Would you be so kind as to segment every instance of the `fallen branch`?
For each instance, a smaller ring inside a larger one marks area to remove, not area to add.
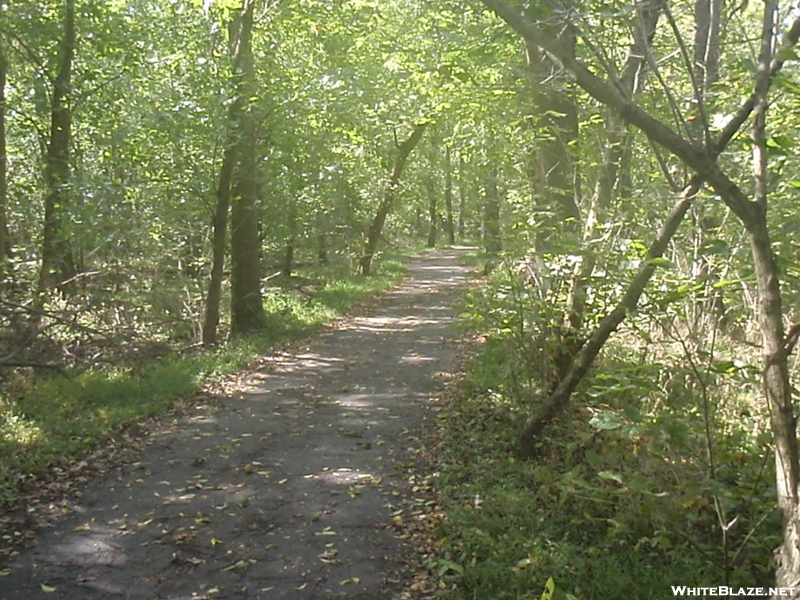
[[[144,374],[134,362],[128,357],[120,344],[109,334],[103,331],[78,323],[70,319],[46,310],[11,301],[0,299],[0,304],[24,311],[37,316],[47,318],[67,326],[78,331],[103,338],[120,351],[120,356],[125,360],[136,375],[143,379],[146,378]]]

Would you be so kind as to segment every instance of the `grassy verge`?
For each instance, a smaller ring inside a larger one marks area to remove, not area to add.
[[[361,302],[399,282],[404,273],[403,256],[384,257],[376,275],[369,278],[354,276],[333,279],[310,294],[290,289],[272,288],[264,295],[268,321],[265,331],[214,350],[202,350],[188,356],[175,354],[143,365],[144,379],[125,367],[93,369],[75,377],[54,377],[41,380],[15,397],[0,399],[0,505],[13,505],[20,489],[32,478],[41,476],[54,466],[67,464],[96,444],[102,436],[143,418],[166,410],[178,401],[189,397],[204,385],[242,368],[262,354],[308,335],[322,325]]]
[[[626,376],[634,393],[652,376],[655,366],[642,373],[607,361],[600,372],[590,379],[570,415],[549,427],[539,458],[519,461],[515,444],[530,408],[503,391],[501,375],[509,367],[508,344],[490,337],[462,381],[449,408],[438,419],[440,442],[437,485],[446,517],[437,533],[440,557],[434,564],[447,600],[530,600],[542,598],[619,599],[669,599],[674,585],[709,587],[722,585],[768,587],[772,581],[771,549],[777,545],[780,528],[769,474],[770,454],[767,446],[743,448],[740,441],[718,441],[718,475],[713,482],[703,473],[702,458],[692,457],[686,447],[701,445],[697,428],[685,411],[648,416],[620,408],[631,403],[619,380]],[[594,402],[591,396],[612,378],[618,390]],[[727,519],[728,541],[723,541],[719,512]],[[543,593],[551,577],[559,591],[553,596]]]

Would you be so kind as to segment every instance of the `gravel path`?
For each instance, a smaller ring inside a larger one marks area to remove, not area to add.
[[[401,560],[407,548],[393,526],[393,515],[409,492],[406,473],[408,439],[418,436],[428,414],[429,398],[456,367],[457,339],[453,302],[470,277],[456,250],[435,251],[411,262],[407,279],[359,315],[311,338],[302,350],[278,358],[262,371],[250,372],[241,391],[212,406],[197,406],[172,425],[151,433],[146,450],[132,463],[119,465],[87,486],[75,511],[41,532],[36,546],[9,560],[0,579],[0,599],[138,600],[263,599],[317,600],[333,598],[388,600],[409,575]]]

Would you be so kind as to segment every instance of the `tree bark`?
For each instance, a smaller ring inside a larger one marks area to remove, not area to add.
[[[426,181],[426,185],[428,197],[428,233],[426,246],[433,249],[436,245],[438,231],[437,222],[437,204],[438,202],[436,186],[433,179],[434,175],[430,173]]]
[[[266,322],[261,291],[261,257],[259,186],[259,164],[257,152],[258,141],[256,132],[258,125],[254,116],[252,99],[257,95],[254,61],[252,51],[252,34],[255,0],[246,0],[242,6],[239,36],[243,97],[243,108],[240,116],[241,130],[241,148],[235,184],[231,200],[231,333],[235,336],[246,334],[263,328]]]
[[[532,166],[531,172],[534,200],[538,207],[543,226],[538,228],[535,248],[540,252],[557,252],[555,240],[563,240],[565,234],[576,242],[580,224],[580,213],[577,203],[578,191],[577,164],[570,149],[578,138],[577,108],[568,92],[552,88],[552,81],[555,76],[552,62],[542,55],[538,47],[526,41],[526,55],[530,77],[530,88],[533,95],[533,108],[538,120],[537,129],[545,131],[545,135],[537,135],[538,140],[532,150],[531,158]],[[574,55],[575,39],[573,28],[558,25],[559,34],[553,34],[554,41],[564,53]]]
[[[465,235],[466,203],[467,196],[466,191],[465,174],[464,176],[466,165],[462,155],[459,159],[459,205],[458,228],[458,235],[460,240],[464,240]]]
[[[489,254],[497,254],[502,250],[502,246],[500,224],[500,199],[497,180],[498,176],[496,167],[491,165],[484,181],[483,241],[485,251]]]
[[[628,314],[634,310],[647,284],[655,271],[656,266],[655,259],[661,257],[702,186],[702,179],[696,178],[685,190],[667,218],[658,235],[651,245],[644,260],[617,307],[603,319],[578,353],[574,361],[553,392],[532,418],[528,421],[519,439],[520,452],[525,457],[533,457],[537,452],[537,447],[541,432],[568,404],[572,394],[587,373],[606,341]]]
[[[410,154],[422,138],[429,122],[425,122],[416,125],[410,137],[399,146],[397,155],[380,204],[367,232],[363,255],[360,261],[360,273],[366,276],[370,275],[372,263],[386,219],[393,205],[400,182],[401,175]]]
[[[7,178],[6,132],[5,134],[6,108],[5,90],[7,75],[7,62],[2,38],[0,38],[0,288],[4,285],[6,273],[7,245],[7,209],[8,203]]]
[[[213,229],[212,240],[212,264],[206,302],[202,340],[204,345],[212,345],[216,343],[217,330],[220,318],[222,284],[226,251],[227,229],[231,190],[231,180],[237,157],[238,144],[237,140],[238,134],[236,126],[238,119],[239,108],[241,104],[238,98],[230,108],[228,144],[223,157],[216,194],[217,201],[212,224]]]
[[[776,476],[778,503],[783,525],[782,545],[775,551],[776,565],[776,584],[781,587],[793,587],[800,583],[800,481],[800,462],[788,362],[788,352],[785,342],[780,284],[767,224],[768,172],[768,153],[766,143],[766,132],[770,75],[777,21],[778,0],[766,0],[764,10],[759,66],[756,77],[753,128],[753,164],[754,184],[753,203],[758,209],[755,213],[758,218],[744,224],[748,231],[755,270],[759,301],[758,314],[761,325],[765,366],[763,374],[765,394],[770,413],[775,446]]]
[[[227,138],[216,191],[217,201],[212,221],[212,264],[206,302],[204,323],[202,337],[204,345],[215,345],[221,310],[222,285],[227,247],[227,233],[231,199],[231,188],[241,149],[243,138],[242,123],[241,119],[245,97],[242,67],[244,44],[248,41],[242,37],[242,15],[236,15],[229,24],[229,54],[231,62],[231,82],[235,92],[235,98],[229,109]]]
[[[597,256],[592,243],[596,236],[597,222],[605,221],[614,197],[614,190],[619,188],[618,181],[629,166],[629,162],[623,169],[624,157],[630,152],[631,136],[624,123],[614,111],[609,109],[605,117],[607,136],[587,216],[585,220],[583,234],[583,251],[575,266],[567,302],[568,324],[574,339],[585,322],[587,289],[597,261]],[[644,76],[643,71],[659,18],[665,7],[664,0],[646,3],[640,7],[633,32],[633,37],[619,80],[620,87],[629,97],[634,97],[643,84]],[[570,365],[565,363],[558,374],[562,380]]]
[[[455,233],[453,207],[453,193],[452,170],[450,151],[449,146],[446,146],[445,155],[445,198],[446,220],[445,225],[448,238],[448,242],[450,246],[455,245]]]
[[[45,179],[48,191],[46,196],[39,283],[40,291],[57,286],[63,292],[61,284],[75,275],[74,261],[65,221],[72,194],[71,185],[70,151],[72,115],[70,104],[72,68],[76,43],[74,11],[75,0],[66,0],[59,70],[53,84],[50,134],[46,157]]]

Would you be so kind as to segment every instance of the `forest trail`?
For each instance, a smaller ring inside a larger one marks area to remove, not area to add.
[[[37,546],[9,560],[7,576],[0,577],[0,600],[64,599],[73,600],[128,599],[137,600],[264,599],[319,600],[333,598],[388,600],[407,577],[401,555],[409,549],[392,528],[392,514],[407,493],[408,446],[429,417],[430,398],[457,364],[458,337],[453,303],[470,278],[457,249],[436,251],[411,261],[405,282],[380,297],[372,306],[313,337],[297,352],[278,357],[263,370],[250,372],[241,393],[189,411],[171,427],[153,433],[146,449],[133,463],[120,465],[87,486],[75,512],[42,532]]]

